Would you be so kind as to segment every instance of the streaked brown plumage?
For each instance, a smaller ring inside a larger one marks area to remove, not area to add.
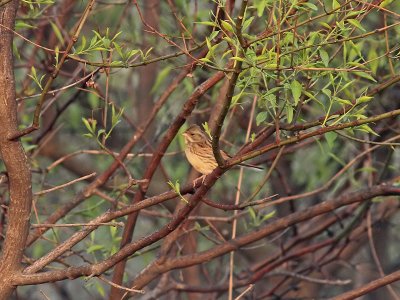
[[[211,142],[206,133],[197,125],[191,125],[182,135],[184,136],[186,145],[185,149],[185,153],[188,160],[191,165],[199,172],[204,175],[210,174],[218,165],[215,158],[213,154]],[[227,160],[230,158],[228,154],[221,150],[222,159]],[[243,166],[259,169],[263,169],[256,166],[244,164],[239,164]]]

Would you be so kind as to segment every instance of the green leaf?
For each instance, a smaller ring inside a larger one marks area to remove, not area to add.
[[[144,58],[142,59],[147,59],[153,49],[153,47],[150,47],[146,52],[144,55]]]
[[[229,58],[233,60],[245,62],[245,59],[241,57],[235,56],[233,57]]]
[[[334,145],[334,141],[335,141],[337,137],[337,133],[333,131],[329,132],[327,132],[324,136],[330,149],[332,149]]]
[[[79,48],[80,50],[81,51],[85,49],[86,45],[86,37],[83,35],[81,40],[81,44]]]
[[[264,69],[275,70],[277,68],[277,64],[275,63],[267,63],[269,64],[265,64],[263,67]]]
[[[261,221],[263,222],[271,218],[276,214],[276,210],[275,210],[273,211],[272,211],[269,213],[263,216]]]
[[[40,89],[41,90],[43,90],[42,83],[42,81],[45,75],[42,75],[39,79],[36,71],[36,70],[34,66],[31,67],[31,73],[33,74],[28,74],[29,77],[32,78],[32,79],[37,85]]]
[[[112,61],[110,64],[110,66],[117,67],[121,67],[126,66],[124,62],[122,61]]]
[[[303,92],[306,96],[320,104],[323,108],[325,106],[311,93],[305,90]]]
[[[117,228],[113,226],[109,226],[109,228],[110,234],[113,239],[115,238],[118,230],[117,229]]]
[[[306,6],[312,10],[316,11],[318,10],[317,6],[312,3],[308,2],[304,2],[306,3],[302,3],[302,5]]]
[[[59,48],[57,45],[55,48],[55,57],[56,65],[58,65],[59,59]]]
[[[94,286],[96,291],[100,294],[101,298],[105,299],[105,293],[106,295],[104,287],[99,281],[94,281]]]
[[[91,253],[96,251],[104,249],[104,246],[99,244],[97,245],[93,245],[87,248],[86,251],[87,253]]]
[[[31,69],[32,76],[35,78],[37,78],[37,75],[36,70],[34,66],[32,66]]]
[[[160,86],[163,81],[167,78],[170,73],[172,69],[172,65],[167,65],[166,67],[159,72],[158,73],[154,84],[151,90],[151,92],[152,94],[159,89]]]
[[[202,62],[207,63],[211,63],[213,62],[209,59],[205,57],[203,58],[198,59]]]
[[[290,85],[290,87],[293,97],[295,106],[296,105],[297,105],[299,101],[300,97],[302,93],[303,88],[301,84],[297,80],[293,80]]]
[[[99,139],[100,136],[106,132],[105,129],[101,129],[97,132],[97,136]]]
[[[115,34],[113,38],[111,40],[113,43],[117,38],[118,36],[122,34],[122,31],[119,31],[119,32]]]
[[[253,16],[244,21],[243,26],[243,31],[247,29],[251,24],[255,17]]]
[[[351,11],[348,13],[347,13],[345,17],[346,19],[353,18],[356,16],[358,17],[359,16],[364,13],[365,13],[365,9],[361,9],[363,10],[357,10]]]
[[[374,75],[376,75],[377,70],[379,66],[379,62],[377,53],[375,48],[371,48],[368,53],[368,59],[370,67],[371,70]]]
[[[322,22],[319,22],[320,25],[324,27],[330,31],[332,29],[330,25],[328,23],[324,22],[320,21]]]
[[[173,182],[169,181],[167,183],[179,196],[181,200],[188,204],[189,203],[182,195],[180,191],[180,187],[179,180],[176,180],[175,185]]]
[[[168,181],[167,183],[175,192],[176,190],[175,185],[172,181]]]
[[[268,115],[267,112],[261,112],[257,114],[256,119],[256,123],[258,127],[262,122],[264,122],[265,121]]]
[[[376,136],[378,136],[380,135],[376,133],[369,125],[365,124],[358,126],[353,129],[364,132],[370,133]]]
[[[208,26],[212,26],[214,27],[218,25],[214,22],[208,21],[202,21],[200,22],[196,22],[194,23]]]
[[[359,72],[355,72],[352,74],[358,75],[360,77],[370,80],[374,82],[377,82],[371,75],[365,72],[361,72],[361,71]]]
[[[141,53],[141,50],[135,49],[131,49],[133,50],[128,51],[126,55],[127,56],[126,58],[127,60],[130,59],[130,58],[138,53]]]
[[[95,129],[96,129],[97,121],[92,119],[90,123],[86,118],[82,118],[82,120],[85,126],[90,133],[94,133]]]
[[[103,41],[103,46],[107,49],[111,48],[110,47],[111,42],[110,39],[106,38],[103,38],[102,43]]]
[[[379,6],[383,8],[392,3],[394,0],[384,0]]]
[[[338,1],[334,0],[332,2],[332,9],[336,9],[340,8],[340,3]]]
[[[364,29],[359,21],[355,19],[347,19],[348,24],[349,23],[355,27],[356,27],[362,31],[365,32],[366,30]]]
[[[209,39],[208,38],[207,36],[206,39],[206,44],[208,49],[211,50],[212,49],[212,45]]]
[[[223,38],[223,40],[224,40],[230,44],[232,44],[232,45],[236,42],[228,36],[225,35]]]
[[[29,24],[20,20],[17,20],[15,24],[15,29],[17,30],[27,28],[31,29],[36,28],[36,27]]]
[[[255,0],[254,3],[255,8],[256,6],[257,12],[257,16],[259,17],[263,16],[264,10],[266,6],[267,2],[268,1],[262,0]]]
[[[89,45],[90,48],[94,46],[97,42],[98,40],[98,39],[96,34],[95,36],[93,36],[90,42],[90,47]]]
[[[374,98],[370,96],[362,96],[356,99],[356,104],[359,104],[368,102],[372,99]]]
[[[228,49],[228,50],[224,52],[221,58],[222,59],[226,58],[224,57],[231,54],[232,53],[232,49]]]
[[[57,26],[54,22],[50,21],[51,26],[56,36],[60,43],[60,44],[64,44],[64,40],[63,36],[61,32]]]
[[[290,123],[292,122],[293,118],[293,111],[294,111],[292,106],[290,105],[286,105],[285,109],[286,111],[287,122]]]
[[[209,127],[208,122],[204,122],[203,124],[202,122],[202,126],[204,130],[207,134],[212,141],[212,137],[211,132]]]
[[[113,43],[114,47],[119,55],[122,59],[125,59],[124,55],[121,48],[118,43],[114,42]]]
[[[329,57],[328,53],[323,49],[321,49],[323,48],[319,49],[319,54],[323,63],[325,67],[328,67],[330,58]]]
[[[326,95],[329,99],[331,98],[331,94],[332,94],[331,90],[324,88],[323,90],[322,88],[322,93]]]
[[[221,24],[224,29],[232,33],[234,33],[234,32],[233,28],[231,24],[223,20],[221,20]]]
[[[334,101],[337,102],[338,102],[345,105],[352,105],[352,102],[348,100],[337,97],[334,97]]]
[[[87,134],[83,134],[84,137],[93,138],[94,136],[94,135],[90,133],[85,133]]]
[[[351,62],[347,62],[348,67],[349,66],[353,66],[357,67],[361,69],[367,69],[367,67],[365,65],[355,61],[349,61]]]
[[[249,214],[251,218],[253,221],[255,220],[257,216],[255,211],[253,207],[250,206],[248,210],[249,212]]]
[[[13,49],[13,53],[15,57],[16,57],[20,60],[21,60],[21,56],[18,48],[15,42],[12,44]]]
[[[212,40],[216,37],[217,37],[220,31],[219,30],[215,30],[210,34],[209,39]]]

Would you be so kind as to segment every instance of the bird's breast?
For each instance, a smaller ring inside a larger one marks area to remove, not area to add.
[[[186,156],[190,164],[199,172],[204,175],[208,175],[209,174],[216,168],[217,164],[214,157],[206,156],[208,155],[202,156],[201,153],[197,153],[188,147],[185,150],[185,152]]]

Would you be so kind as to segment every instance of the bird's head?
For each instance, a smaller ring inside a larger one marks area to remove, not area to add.
[[[181,134],[184,136],[186,145],[187,144],[190,143],[198,143],[205,142],[207,141],[207,137],[206,135],[199,126],[194,124],[195,125],[192,125],[184,132]]]

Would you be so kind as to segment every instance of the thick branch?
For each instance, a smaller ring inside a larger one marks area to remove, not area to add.
[[[20,140],[9,141],[8,137],[11,133],[17,131],[18,126],[17,121],[17,108],[15,98],[15,84],[13,68],[13,61],[12,48],[13,34],[1,26],[0,31],[0,122],[0,153],[8,175],[10,202],[8,210],[8,224],[2,252],[0,270],[0,299],[9,299],[14,287],[11,281],[11,277],[18,275],[22,267],[21,262],[29,228],[29,220],[32,202],[31,179],[30,167]],[[14,28],[16,12],[20,2],[15,0],[0,6],[0,24],[10,28]]]
[[[340,295],[334,298],[331,299],[334,300],[348,300],[355,299],[370,292],[394,282],[400,280],[400,271],[397,271],[378,279],[371,282],[356,289],[350,291],[346,293]]]

